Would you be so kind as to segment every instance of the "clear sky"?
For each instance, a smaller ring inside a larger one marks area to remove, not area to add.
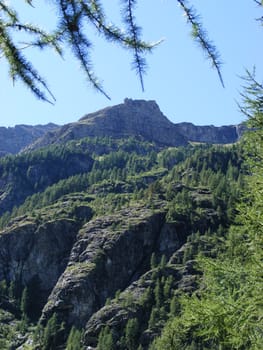
[[[105,44],[100,37],[92,35],[95,40],[92,53],[95,72],[103,82],[105,90],[111,97],[111,102],[90,87],[70,53],[66,54],[64,60],[54,55],[51,51],[25,52],[45,78],[56,99],[54,106],[38,100],[19,82],[14,87],[8,76],[7,68],[2,57],[0,63],[0,98],[1,107],[0,126],[13,126],[17,124],[45,124],[49,122],[63,124],[75,121],[86,114],[108,106],[121,103],[126,97],[134,99],[156,100],[164,114],[174,123],[185,121],[200,125],[220,125],[237,124],[244,119],[238,110],[236,101],[240,101],[239,95],[242,83],[240,76],[244,75],[245,69],[252,70],[255,64],[259,81],[263,79],[263,60],[262,29],[256,19],[263,14],[252,0],[191,0],[192,4],[197,8],[202,17],[203,24],[219,51],[223,62],[222,73],[225,84],[225,89],[220,83],[215,70],[211,68],[202,51],[193,41],[189,34],[190,28],[188,27],[176,0],[138,0],[137,21],[143,28],[144,39],[150,41],[164,40],[147,59],[148,69],[144,80],[146,92],[142,92],[138,78],[131,68],[131,56],[114,44]],[[35,9],[27,10],[22,0],[11,1],[21,14],[31,22],[36,21],[44,26],[50,26],[55,19],[56,13],[52,10],[51,1],[34,1]],[[109,14],[113,21],[118,21],[119,0],[105,0]]]

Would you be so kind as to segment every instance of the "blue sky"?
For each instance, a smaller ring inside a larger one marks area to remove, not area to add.
[[[255,64],[259,80],[263,80],[263,59],[262,30],[255,19],[262,15],[253,0],[230,1],[226,0],[193,0],[192,4],[197,8],[202,17],[203,25],[207,30],[211,39],[216,45],[223,61],[222,73],[226,88],[222,87],[216,73],[205,58],[203,53],[190,36],[188,27],[176,0],[139,0],[136,14],[138,23],[143,27],[144,39],[150,41],[164,40],[147,59],[148,67],[147,74],[144,79],[145,92],[142,92],[138,78],[131,68],[132,57],[115,44],[104,43],[102,39],[92,33],[94,44],[92,54],[95,72],[102,81],[106,91],[111,97],[111,102],[90,87],[81,71],[68,51],[63,60],[50,51],[23,52],[30,58],[45,78],[57,101],[53,106],[38,100],[19,82],[14,86],[8,77],[7,66],[1,57],[0,73],[1,77],[0,86],[1,111],[0,126],[13,126],[17,124],[45,124],[49,122],[63,124],[75,121],[84,115],[110,105],[120,104],[127,97],[134,99],[156,100],[164,114],[174,123],[185,121],[200,125],[220,125],[237,124],[244,119],[238,110],[236,101],[240,101],[239,95],[242,83],[240,76],[244,75],[245,69],[252,70]],[[27,9],[22,1],[11,1],[25,18],[32,22],[36,21],[44,26],[51,26],[56,16],[49,1],[35,1],[35,10]],[[114,21],[119,21],[118,13],[119,0],[105,1],[110,18]]]

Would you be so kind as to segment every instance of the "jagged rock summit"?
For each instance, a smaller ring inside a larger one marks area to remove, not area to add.
[[[184,122],[173,124],[161,111],[156,101],[134,100],[126,98],[123,103],[112,107],[108,107],[97,112],[89,114],[80,119],[80,122],[85,122],[96,125],[99,129],[101,125],[103,132],[114,135],[119,133],[121,137],[125,133],[130,136],[130,134],[137,136],[141,136],[145,138],[149,141],[153,141],[166,146],[184,146],[190,141],[194,142],[215,143],[222,144],[233,143],[237,141],[244,130],[244,125],[232,125],[217,127],[212,125],[204,126],[197,126],[191,123]]]
[[[24,150],[32,150],[47,146],[51,144],[62,144],[71,140],[77,140],[86,137],[102,137],[121,138],[134,137],[151,142],[155,142],[159,147],[180,146],[185,146],[190,142],[201,142],[213,144],[222,144],[233,143],[238,140],[244,129],[244,125],[233,125],[218,127],[212,125],[208,126],[199,126],[189,123],[172,123],[160,110],[159,106],[155,101],[135,100],[125,98],[124,103],[102,109],[84,116],[76,122],[70,123],[60,127],[51,126],[46,133],[38,134],[40,138],[22,138],[29,141],[23,143]],[[33,134],[39,133],[39,128],[30,132]],[[0,136],[0,152],[1,150],[1,134]],[[19,144],[18,151],[22,148]],[[16,153],[14,149],[11,153]]]
[[[94,137],[107,137],[119,138],[132,136],[133,137],[139,137],[148,141],[152,141],[163,146],[182,146],[188,143],[187,138],[180,134],[177,126],[167,119],[160,110],[156,102],[152,101],[125,99],[124,103],[110,107],[105,108],[96,112],[86,115],[77,122],[67,124],[58,130],[49,133],[35,142],[30,148],[37,148],[45,146],[49,144],[58,143],[62,143],[74,139],[80,139],[87,136]]]
[[[159,144],[172,146],[185,145],[188,143],[187,138],[180,134],[177,126],[170,121],[168,119],[160,110],[158,105],[155,101],[135,100],[126,98],[123,104],[116,105],[85,116],[80,119],[80,123],[84,122],[92,126],[93,132],[101,134],[101,132],[107,136],[111,135],[114,137],[139,136],[149,141],[153,141]]]

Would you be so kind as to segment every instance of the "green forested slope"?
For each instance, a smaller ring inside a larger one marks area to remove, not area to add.
[[[263,204],[262,157],[262,87],[250,74],[245,92],[243,110],[249,117],[250,129],[239,144],[221,146],[195,145],[184,147],[161,147],[147,141],[135,139],[87,138],[0,159],[0,207],[1,211],[0,258],[0,342],[3,349],[14,349],[20,346],[24,349],[75,349],[89,347],[101,349],[248,349],[262,349],[262,208]]]
[[[1,284],[1,345],[3,349],[24,344],[23,348],[57,349],[61,348],[76,349],[85,346],[96,346],[100,349],[149,349],[151,343],[160,336],[162,330],[170,332],[183,307],[182,294],[185,298],[199,288],[202,275],[195,266],[194,260],[200,253],[213,258],[224,252],[224,238],[236,214],[235,204],[240,200],[244,180],[243,151],[241,145],[225,146],[198,145],[178,148],[160,148],[151,143],[133,139],[87,138],[58,146],[50,146],[40,150],[0,159],[2,224],[0,268]],[[103,286],[102,281],[107,279],[107,274],[118,277]],[[87,309],[86,302],[95,298]],[[73,295],[79,295],[77,305]],[[128,251],[126,255],[120,254],[123,249]],[[156,346],[164,340],[162,335]],[[71,297],[71,287],[75,291]]]
[[[241,200],[237,207],[238,211],[235,221],[227,231],[221,247],[215,258],[204,257],[202,253],[197,260],[197,266],[203,275],[202,283],[197,291],[190,295],[182,295],[180,299],[181,310],[175,317],[171,317],[163,329],[162,336],[152,344],[151,349],[253,349],[258,350],[263,348],[263,324],[262,319],[263,313],[262,290],[263,285],[262,272],[263,199],[263,141],[262,136],[263,120],[262,105],[263,87],[250,75],[248,79],[249,84],[246,89],[244,96],[245,101],[244,110],[249,117],[249,124],[254,130],[247,133],[243,141],[246,159],[246,175],[244,179],[245,187]]]

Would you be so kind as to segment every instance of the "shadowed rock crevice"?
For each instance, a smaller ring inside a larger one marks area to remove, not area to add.
[[[20,295],[25,286],[32,286],[35,295],[34,302],[37,309],[41,310],[45,304],[50,293],[54,287],[67,265],[72,247],[75,241],[78,232],[82,224],[83,216],[83,211],[82,209],[80,220],[63,217],[54,220],[44,217],[42,218],[25,216],[16,218],[11,224],[0,233],[0,281],[5,280],[8,284],[13,283],[17,288]],[[92,214],[91,210],[86,209],[86,221],[90,218]]]

